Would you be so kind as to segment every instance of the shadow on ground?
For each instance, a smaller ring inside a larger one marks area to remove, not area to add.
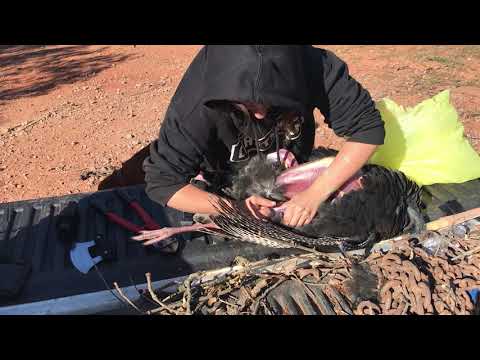
[[[104,54],[107,47],[96,47],[81,45],[73,46],[0,46],[0,106],[8,100],[43,95],[63,84],[69,84],[88,78],[110,67],[114,63],[122,62],[128,59],[131,55]]]

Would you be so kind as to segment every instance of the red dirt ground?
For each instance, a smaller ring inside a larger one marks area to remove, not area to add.
[[[0,46],[0,162],[0,202],[6,202],[73,193],[95,191],[100,180],[156,137],[167,106],[184,71],[201,46]],[[467,136],[476,150],[480,150],[480,46],[324,46],[348,62],[352,75],[370,91],[375,100],[388,97],[405,106],[411,106],[445,89],[451,89],[453,102],[465,127]],[[338,147],[340,142],[326,126],[320,126],[317,132],[317,144]],[[95,175],[84,177],[90,171]]]

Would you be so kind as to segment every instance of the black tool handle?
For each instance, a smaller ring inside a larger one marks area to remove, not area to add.
[[[95,238],[95,255],[98,256],[102,256],[103,260],[103,261],[107,261],[116,259],[116,253],[115,248],[111,242],[102,234],[97,234]]]
[[[107,235],[107,224],[105,216],[97,213],[95,216],[95,220],[96,224],[95,229],[95,252],[97,256],[102,256],[103,260],[107,261],[116,259],[116,247],[112,237]]]

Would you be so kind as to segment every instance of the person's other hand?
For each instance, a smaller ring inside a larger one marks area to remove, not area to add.
[[[245,204],[247,208],[251,213],[251,214],[258,219],[267,218],[271,216],[273,212],[272,209],[276,204],[276,202],[269,200],[259,196],[251,196],[245,200]]]
[[[318,209],[322,203],[322,202],[326,200],[316,194],[312,194],[312,191],[306,190],[295,195],[287,202],[282,206],[284,209],[284,213],[282,223],[285,225],[292,227],[300,227],[310,223],[316,214]]]

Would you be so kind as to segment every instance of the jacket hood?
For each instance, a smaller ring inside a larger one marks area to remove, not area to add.
[[[286,108],[302,114],[305,112],[305,104],[307,96],[307,89],[303,63],[305,46],[291,45],[213,45],[204,47],[203,62],[203,103],[208,105],[215,101],[253,102],[265,105]]]
[[[172,100],[177,111],[189,113],[198,105],[205,105],[212,108],[215,102],[230,101],[243,103],[253,102],[265,105],[286,108],[304,115],[306,107],[307,91],[304,62],[305,46],[293,45],[207,45],[201,49],[186,72]]]

